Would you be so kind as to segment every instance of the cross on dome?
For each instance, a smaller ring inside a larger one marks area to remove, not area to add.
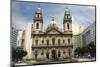
[[[41,12],[40,4],[39,4],[36,12],[38,13],[42,13]]]
[[[52,17],[52,21],[54,21],[54,17]]]
[[[52,19],[50,22],[50,24],[56,24],[56,22],[53,16]]]
[[[70,12],[67,6],[65,9],[65,14],[70,14]]]

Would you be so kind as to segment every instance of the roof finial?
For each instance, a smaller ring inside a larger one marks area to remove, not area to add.
[[[37,13],[41,13],[40,3],[39,5],[38,3]]]
[[[40,4],[37,5],[38,8],[36,9],[40,10],[41,8],[40,9]]]
[[[52,17],[52,21],[54,21],[54,17]]]
[[[65,8],[65,13],[67,14],[71,13],[70,12],[67,6]]]

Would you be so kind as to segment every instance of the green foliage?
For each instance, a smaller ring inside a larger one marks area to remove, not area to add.
[[[76,55],[80,55],[81,51],[80,53],[81,48],[79,46],[77,49],[76,47],[75,53]]]
[[[93,42],[92,42],[86,46],[76,48],[75,53],[75,55],[82,56],[86,55],[85,54],[89,55],[90,53],[91,57],[95,57],[96,55],[96,44],[95,46]]]
[[[91,56],[96,57],[96,44],[95,46],[93,42],[92,42],[86,47],[88,48],[91,55]]]
[[[19,47],[15,48],[12,48],[12,60],[16,62],[19,60],[22,60],[23,57],[27,55],[27,53],[24,49],[23,51],[23,48]]]

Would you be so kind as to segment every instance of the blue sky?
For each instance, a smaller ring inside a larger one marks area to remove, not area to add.
[[[64,12],[66,7],[69,9],[72,17],[73,28],[74,30],[76,29],[78,30],[80,26],[83,28],[85,28],[89,25],[95,21],[95,7],[93,6],[85,6],[75,5],[55,4],[51,3],[53,4],[47,3],[43,3],[27,2],[19,2],[13,1],[12,4],[12,25],[18,29],[25,29],[25,25],[26,27],[27,23],[31,23],[33,22],[32,20],[35,12],[38,7],[39,4],[42,10],[43,16],[44,25],[45,25],[44,27],[45,29],[48,25],[50,21],[52,16],[55,17],[55,21],[56,21],[58,26],[61,28],[62,28],[63,22]]]

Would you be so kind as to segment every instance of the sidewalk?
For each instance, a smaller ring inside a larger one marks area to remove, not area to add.
[[[56,60],[52,60],[40,61],[34,61],[34,63],[30,64],[25,63],[17,64],[15,65],[18,66],[29,66],[34,65],[32,66],[37,65],[41,65],[50,64],[54,64],[67,63],[71,63],[78,62],[78,60],[74,59],[65,59],[63,60],[58,60],[54,61]]]

